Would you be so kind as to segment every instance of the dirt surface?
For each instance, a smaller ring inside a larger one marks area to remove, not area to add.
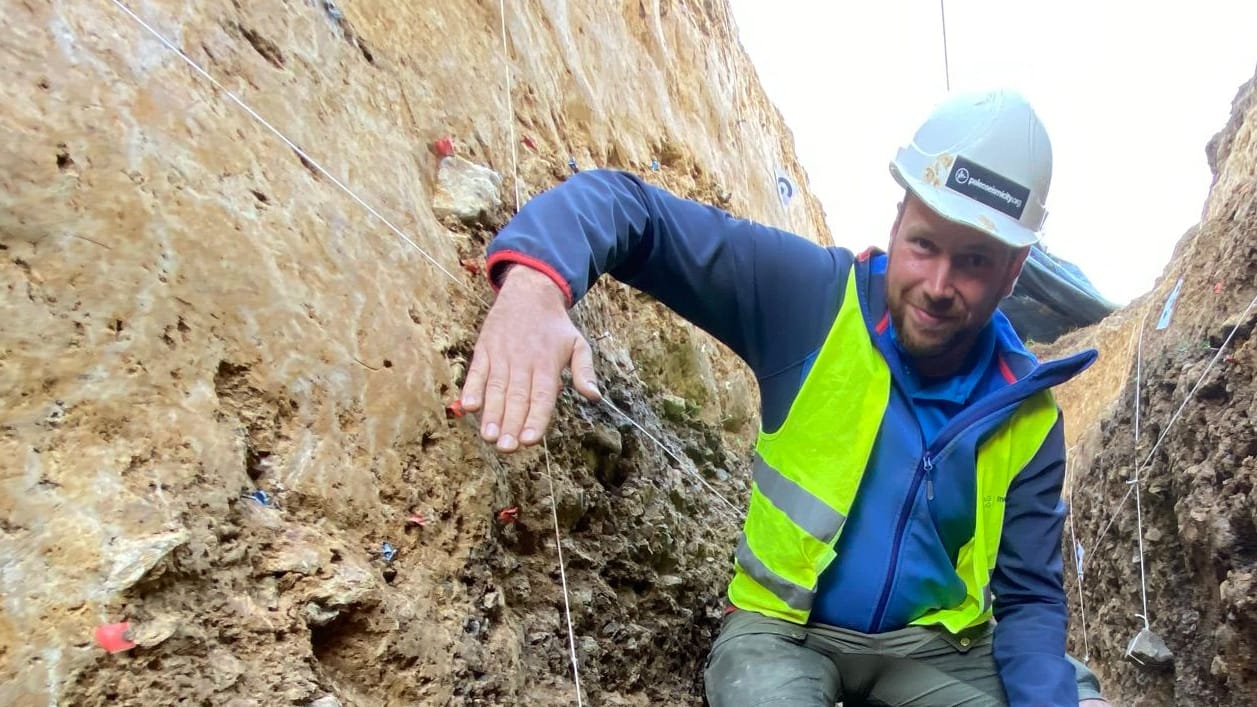
[[[1075,540],[1086,550],[1080,601],[1078,572],[1066,570],[1073,609],[1071,649],[1086,656],[1114,699],[1122,705],[1257,705],[1257,442],[1257,122],[1257,99],[1252,81],[1239,91],[1230,122],[1206,148],[1216,177],[1200,224],[1185,235],[1153,292],[1096,326],[1068,336],[1040,354],[1049,356],[1089,345],[1101,349],[1101,363],[1057,394],[1070,422],[1070,497],[1074,511],[1073,533],[1067,540],[1067,557],[1072,557]],[[1124,656],[1129,642],[1143,626],[1139,554],[1139,519],[1130,482],[1140,475],[1143,553],[1150,629],[1162,637],[1175,658],[1168,666],[1140,665]],[[1157,330],[1164,306],[1181,278],[1182,285],[1167,328]],[[1135,435],[1135,407],[1139,409],[1138,444]]]
[[[477,441],[470,420],[447,417],[490,292],[477,270],[488,236],[510,216],[516,185],[525,199],[569,175],[568,164],[627,168],[679,192],[821,240],[829,238],[781,118],[764,97],[723,2],[507,2],[505,62],[498,2],[136,2],[130,7],[309,154],[307,158],[273,137],[113,4],[34,1],[10,6],[1,51],[0,118],[0,444],[0,702],[7,705],[196,704],[232,705],[575,704],[550,504],[561,527],[579,663],[588,705],[699,704],[701,664],[720,614],[736,530],[697,474],[740,506],[758,403],[748,374],[709,338],[619,285],[607,285],[576,308],[577,320],[596,342],[604,391],[672,451],[668,453],[606,408],[565,401],[548,448],[502,460]],[[503,175],[502,206],[469,223],[437,220],[432,208],[437,159],[427,147],[447,134],[457,154]],[[92,640],[96,626],[130,621],[136,648],[109,655]],[[780,163],[801,189],[783,210],[772,174]],[[314,166],[312,158],[378,210],[372,217]],[[390,232],[382,218],[400,228],[446,272]],[[508,64],[514,101],[504,100]]]
[[[32,1],[12,6],[0,48],[0,161],[0,547],[0,703],[19,705],[563,705],[576,703],[551,508],[558,520],[587,705],[701,705],[701,666],[719,618],[736,528],[701,479],[741,506],[758,403],[748,373],[713,341],[638,294],[608,282],[574,310],[596,347],[603,388],[646,432],[610,411],[565,397],[547,448],[501,459],[475,438],[473,420],[447,415],[490,293],[478,270],[486,241],[522,200],[564,179],[576,165],[623,167],[683,194],[827,243],[822,214],[795,159],[788,130],[759,87],[724,2],[507,2],[505,49],[498,3],[265,1],[208,6],[153,0],[131,6],[223,84],[216,90],[112,3]],[[1045,356],[1097,345],[1102,362],[1058,395],[1070,421],[1072,533],[1087,551],[1084,576],[1066,571],[1074,610],[1071,649],[1087,657],[1119,705],[1257,705],[1257,346],[1257,308],[1242,314],[1257,294],[1257,104],[1251,83],[1240,92],[1231,121],[1207,149],[1216,179],[1200,225],[1185,236],[1155,290],[1104,322],[1054,344]],[[437,159],[427,147],[448,134],[457,154],[502,175],[501,204],[465,222],[433,214]],[[1122,657],[1143,613],[1131,479],[1139,469],[1150,625],[1176,655],[1169,667],[1139,666]],[[92,638],[97,626],[126,621],[136,647],[109,655]],[[255,107],[310,156],[278,141],[226,98],[225,89]],[[784,210],[771,177],[780,164],[800,189]],[[311,162],[311,157],[378,210],[372,217]],[[1168,329],[1154,327],[1179,278],[1183,283]],[[415,241],[404,245],[383,219]]]

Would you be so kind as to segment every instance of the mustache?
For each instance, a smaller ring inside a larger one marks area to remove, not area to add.
[[[952,317],[957,315],[955,306],[956,302],[955,298],[949,298],[933,300],[927,296],[919,298],[906,298],[909,304],[925,311],[932,315],[942,317]]]

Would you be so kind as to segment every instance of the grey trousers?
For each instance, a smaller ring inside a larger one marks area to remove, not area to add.
[[[712,707],[752,707],[760,705],[783,707],[832,707],[841,700],[847,706],[866,704],[902,707],[1003,707],[1007,702],[992,655],[992,631],[985,626],[957,635],[929,627],[910,627],[897,631],[872,635],[826,626],[802,626],[747,611],[737,611],[727,616],[710,654],[705,675],[707,699]],[[1079,678],[1080,699],[1099,698],[1098,683],[1083,664],[1073,661]]]

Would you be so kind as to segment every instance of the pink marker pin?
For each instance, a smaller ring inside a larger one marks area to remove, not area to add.
[[[448,157],[453,155],[455,151],[452,140],[449,136],[445,136],[433,142],[431,149],[436,155],[442,158]]]
[[[98,626],[95,630],[95,638],[98,644],[109,653],[116,653],[132,649],[138,645],[129,639],[131,626],[129,621]]]

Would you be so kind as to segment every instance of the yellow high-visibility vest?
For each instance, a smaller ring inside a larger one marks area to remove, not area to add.
[[[739,608],[801,624],[808,621],[820,576],[837,557],[835,547],[865,472],[889,398],[892,374],[866,328],[860,307],[854,266],[849,273],[843,305],[783,424],[774,433],[761,432],[757,442],[750,507],[735,555],[735,575],[728,589],[729,600]],[[1015,412],[980,446],[977,455],[974,535],[959,551],[955,570],[966,586],[967,596],[958,605],[932,611],[912,622],[918,625],[942,624],[953,634],[991,619],[990,577],[996,562],[1004,520],[1005,496],[1014,476],[1033,459],[1057,420],[1058,410],[1050,391],[1041,391],[1022,401]]]

